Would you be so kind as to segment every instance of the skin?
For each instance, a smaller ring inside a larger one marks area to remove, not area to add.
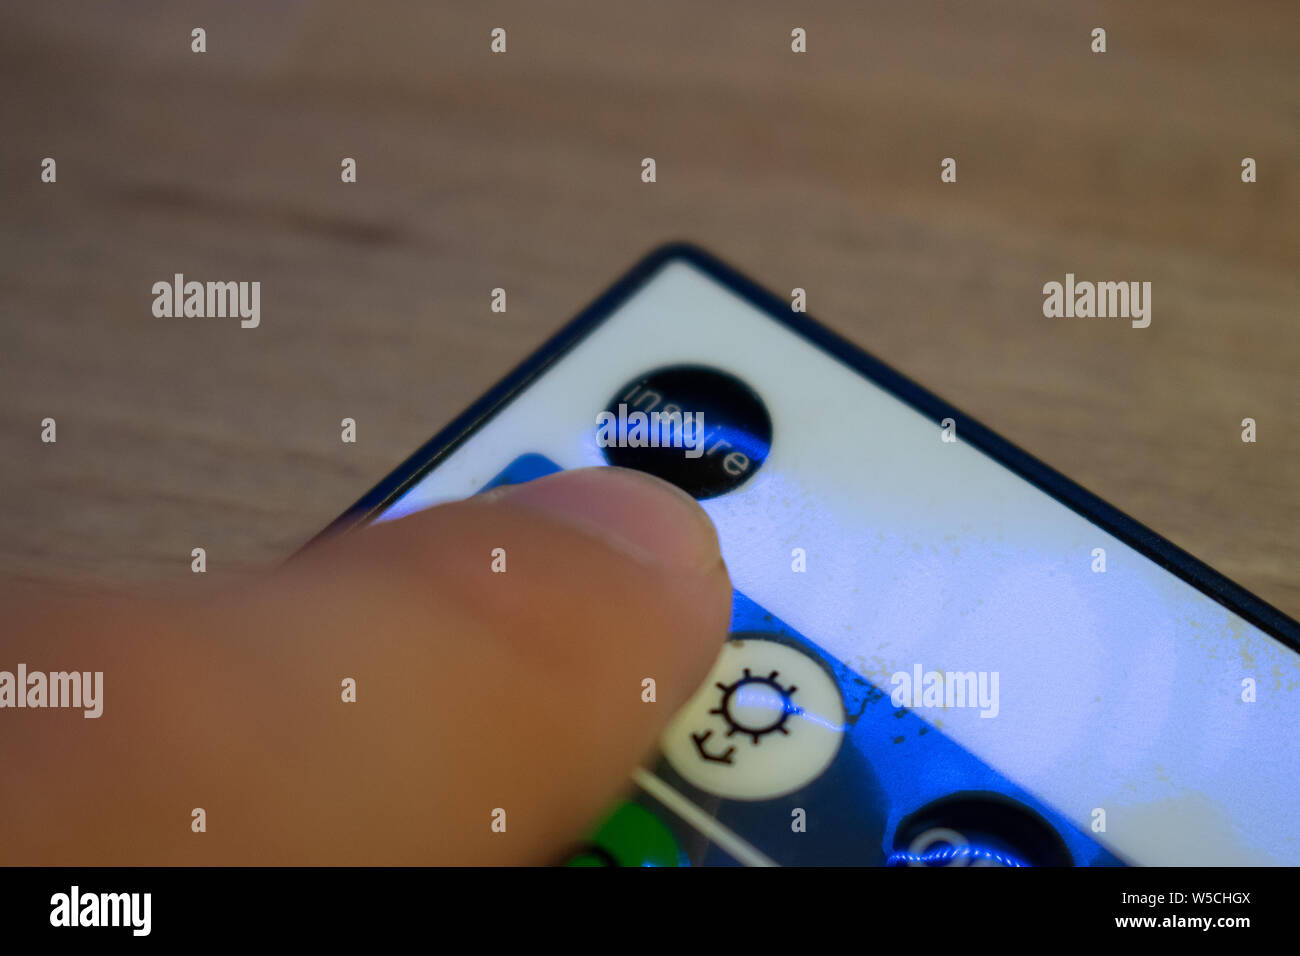
[[[628,772],[652,752],[659,732],[706,676],[727,632],[731,588],[713,527],[695,502],[674,488],[640,473],[601,468],[566,472],[344,535],[218,599],[160,601],[12,591],[4,595],[0,671],[103,671],[104,716],[86,720],[79,709],[0,709],[0,863],[23,865],[541,864],[559,862],[627,786]],[[506,549],[507,573],[491,572],[493,548]],[[207,832],[191,832],[191,810],[206,810]],[[341,681],[355,678],[357,703],[343,703]],[[491,831],[495,808],[506,810],[506,833]],[[656,680],[656,702],[642,701],[642,680]]]

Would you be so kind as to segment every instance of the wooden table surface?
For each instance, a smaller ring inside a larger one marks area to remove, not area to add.
[[[534,348],[646,250],[667,239],[693,239],[779,292],[806,287],[812,314],[1290,614],[1300,618],[1300,444],[1297,391],[1300,350],[1300,6],[1293,3],[822,3],[806,13],[786,3],[458,3],[5,3],[0,22],[0,578],[181,584],[196,545],[215,568],[282,559]],[[151,285],[174,275],[262,282],[262,327],[243,331],[234,320],[153,318]],[[1043,317],[1041,286],[1070,272],[1082,279],[1152,281],[1153,324]],[[790,53],[790,29],[807,28],[809,53]],[[939,182],[940,159],[958,159],[958,183]],[[507,288],[509,312],[489,312],[490,289]],[[508,53],[490,54],[489,31],[507,28]],[[343,156],[358,159],[358,183],[339,182]],[[357,419],[358,444],[339,442],[342,417]],[[1108,53],[1090,53],[1090,30],[1108,30]],[[44,156],[57,158],[57,184],[39,182]],[[1241,183],[1242,157],[1257,159],[1259,182]],[[40,442],[42,418],[57,419],[57,444]],[[206,28],[208,53],[189,51],[194,26]],[[644,156],[657,159],[657,183],[639,181]],[[1239,440],[1244,417],[1258,421],[1258,443]]]

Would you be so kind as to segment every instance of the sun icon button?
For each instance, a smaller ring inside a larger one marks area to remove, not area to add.
[[[843,733],[844,715],[842,699],[833,677],[820,663],[793,645],[761,635],[741,634],[726,643],[705,684],[672,721],[662,740],[664,754],[672,768],[690,783],[715,795],[742,800],[770,800],[801,788],[824,772],[837,754]]]
[[[765,734],[776,732],[788,735],[790,731],[784,726],[794,708],[791,696],[797,689],[796,685],[784,688],[776,681],[779,671],[772,671],[766,678],[752,676],[749,668],[745,668],[742,677],[730,685],[719,682],[715,684],[723,693],[720,706],[712,709],[710,713],[722,716],[728,725],[726,736],[730,737],[738,732],[749,735],[756,745]]]

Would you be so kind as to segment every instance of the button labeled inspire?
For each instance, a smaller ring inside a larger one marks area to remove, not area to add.
[[[710,498],[737,489],[758,469],[767,457],[772,437],[771,421],[765,406],[752,389],[736,377],[714,368],[696,365],[678,365],[654,370],[624,385],[596,417],[596,441],[609,464],[645,471],[678,486],[697,499]]]
[[[597,444],[601,447],[659,448],[664,447],[683,448],[686,458],[699,458],[703,453],[704,429],[703,412],[684,412],[670,404],[662,411],[633,411],[629,414],[627,404],[619,403],[617,416],[607,410],[597,415]]]

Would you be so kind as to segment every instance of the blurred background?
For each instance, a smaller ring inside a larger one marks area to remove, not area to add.
[[[8,2],[0,14],[0,577],[81,584],[189,582],[191,547],[206,547],[210,569],[283,559],[538,345],[654,244],[692,239],[783,295],[804,286],[811,314],[1295,617],[1300,617],[1300,330],[1300,5],[1291,2],[1145,3],[948,2],[544,3],[136,2],[125,4]],[[1044,319],[1042,285],[1070,271],[1080,279],[1152,281],[1153,321],[1144,331],[1116,319]],[[151,284],[180,272],[193,279],[261,281],[261,328],[243,331],[234,319],[155,319]],[[341,158],[357,159],[358,183],[340,183]],[[941,158],[957,159],[958,183],[940,183]],[[40,443],[42,418],[57,419],[57,445]],[[489,311],[492,288],[507,289],[508,313]],[[492,28],[507,29],[507,53],[489,52]],[[358,443],[340,442],[341,418],[356,419]],[[1244,156],[1258,161],[1258,183],[1240,182]],[[807,30],[808,53],[790,52],[792,28]],[[1241,443],[1242,418],[1258,421],[1258,443]],[[1090,52],[1092,28],[1107,29],[1107,53]],[[45,156],[57,159],[57,184],[39,181]],[[640,161],[656,158],[658,182],[642,184]],[[207,53],[190,52],[192,28],[207,30]]]

